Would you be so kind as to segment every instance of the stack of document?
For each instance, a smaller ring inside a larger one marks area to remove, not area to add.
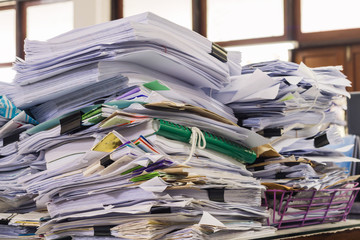
[[[26,41],[26,60],[17,62],[14,67],[17,71],[16,84],[7,91],[7,95],[19,108],[29,108],[38,121],[42,122],[74,110],[97,103],[102,103],[126,93],[125,86],[133,87],[139,84],[156,80],[166,83],[168,92],[165,93],[168,98],[208,109],[235,122],[232,110],[207,95],[211,90],[220,88],[228,81],[230,74],[241,74],[241,67],[238,63],[240,54],[230,53],[226,55],[225,51],[198,34],[176,25],[151,13],[145,13],[136,16],[73,31],[44,42],[32,41]],[[157,85],[148,85],[156,89]],[[164,92],[163,86],[160,91]],[[155,36],[152,31],[156,31]]]
[[[345,98],[350,96],[345,88],[351,86],[349,81],[340,71],[341,67],[329,67],[309,68],[303,63],[299,64],[280,61],[270,61],[243,66],[242,76],[233,76],[231,83],[213,95],[220,101],[231,107],[242,126],[248,127],[268,138],[272,147],[281,155],[268,156],[260,161],[247,167],[254,175],[263,182],[269,183],[268,187],[272,188],[279,184],[294,188],[309,188],[322,189],[347,176],[343,169],[332,164],[326,164],[322,162],[344,161],[350,159],[337,150],[326,147],[329,143],[333,145],[342,141],[339,128],[345,124],[341,114]],[[239,89],[247,89],[247,91],[239,91]]]
[[[0,219],[1,223],[0,228],[0,239],[25,239],[30,240],[41,239],[38,234],[36,234],[37,229],[40,225],[40,220],[47,216],[47,212],[32,212],[23,214],[13,213],[0,213]]]
[[[231,83],[214,95],[215,98],[231,107],[242,126],[248,127],[266,137],[271,138],[272,146],[280,153],[287,156],[293,155],[297,156],[312,155],[329,155],[330,151],[319,148],[329,143],[334,144],[341,138],[336,126],[343,126],[345,122],[337,110],[342,107],[342,99],[350,96],[345,88],[350,86],[350,82],[340,71],[340,67],[330,67],[308,68],[303,62],[299,65],[294,63],[279,61],[271,61],[245,66],[243,68],[243,74],[239,76],[233,76]],[[247,89],[241,92],[240,89]]]
[[[264,161],[249,165],[247,167],[253,174],[253,176],[260,179],[264,185],[271,189],[317,189],[317,190],[326,188],[341,180],[346,179],[348,175],[343,168],[331,163],[334,159],[331,157],[326,157],[323,162],[314,161],[309,159],[308,157],[304,158],[291,156],[291,157],[286,158],[282,157],[274,157],[265,159]]]
[[[53,107],[62,102],[65,96],[69,96],[78,102],[84,103],[89,101],[89,99],[79,101],[78,97],[79,93],[89,88],[94,88],[92,98],[93,100],[102,95],[97,93],[101,87],[102,93],[111,93],[110,89],[119,91],[127,80],[126,77],[140,74],[169,82],[196,90],[209,92],[213,89],[218,90],[225,84],[229,82],[230,74],[240,74],[239,55],[234,53],[230,54],[200,35],[157,16],[151,13],[144,13],[135,16],[93,26],[74,30],[44,42],[26,40],[25,45],[26,59],[16,61],[14,68],[17,72],[14,88],[6,94],[19,108],[28,108],[39,104],[51,102]],[[87,96],[86,91],[82,96]],[[100,85],[95,88],[94,84]]]
[[[135,16],[72,31],[44,42],[25,41],[26,59],[17,61],[14,67],[17,73],[14,83],[1,89],[4,110],[0,118],[1,157],[0,178],[4,180],[0,190],[1,211],[6,212],[38,210],[48,211],[49,216],[44,218],[36,233],[50,239],[70,238],[75,239],[96,239],[100,236],[125,239],[222,239],[236,236],[242,238],[273,232],[273,228],[262,226],[269,213],[261,204],[261,196],[265,188],[258,179],[269,179],[268,184],[282,184],[294,187],[322,188],[344,177],[339,169],[298,157],[306,154],[299,150],[313,151],[314,147],[296,147],[320,143],[314,151],[323,155],[336,154],[327,149],[320,149],[325,134],[328,141],[337,140],[337,130],[329,125],[342,123],[331,111],[337,99],[348,94],[345,89],[349,81],[335,68],[310,69],[303,65],[276,61],[240,67],[238,53],[228,53],[202,36],[150,13],[143,13]],[[274,152],[269,142],[283,155],[259,157],[263,152]],[[15,138],[9,143],[8,137],[15,134]],[[243,126],[236,125],[238,120]]]
[[[1,94],[0,99],[0,115],[3,122],[0,126],[0,178],[2,183],[0,187],[0,211],[10,211],[18,213],[25,212],[36,208],[32,198],[33,196],[28,195],[24,187],[16,181],[19,178],[28,174],[37,172],[45,169],[42,159],[42,154],[38,152],[34,152],[26,155],[18,154],[18,144],[19,134],[33,127],[37,122],[23,111],[19,109],[5,96]]]
[[[47,208],[52,219],[39,228],[38,233],[44,234],[50,239],[71,235],[82,236],[89,234],[96,235],[98,230],[106,223],[105,229],[113,236],[126,237],[136,232],[127,233],[124,229],[139,228],[143,223],[148,230],[153,222],[165,228],[155,227],[148,236],[163,236],[170,232],[197,224],[205,211],[225,223],[231,222],[237,219],[252,220],[246,228],[230,229],[234,231],[262,230],[258,223],[268,216],[268,212],[261,206],[261,192],[264,188],[245,167],[244,163],[255,161],[256,155],[252,150],[231,140],[226,140],[224,135],[214,134],[196,127],[189,127],[164,120],[152,118],[150,111],[147,116],[130,113],[131,105],[122,109],[115,109],[103,104],[103,113],[113,109],[113,113],[96,124],[66,135],[62,132],[68,127],[62,117],[59,124],[50,129],[34,133],[30,131],[50,123],[46,122],[23,133],[19,142],[19,152],[26,154],[35,151],[45,151],[45,159],[47,170],[20,178],[20,183],[24,185],[29,194],[38,196],[34,199],[38,208]],[[188,144],[191,138],[195,138],[196,134],[192,133],[192,129],[198,129],[203,137],[204,148]],[[206,118],[189,112],[202,120],[203,124]],[[179,122],[187,121],[175,118]],[[161,115],[161,110],[154,111]],[[83,115],[91,115],[90,112]]]
[[[249,129],[238,126],[232,109],[211,96],[212,92],[221,90],[230,80],[231,76],[241,74],[241,67],[238,63],[240,54],[226,52],[200,35],[178,26],[151,13],[145,13],[136,16],[72,31],[44,42],[25,41],[26,59],[17,61],[14,68],[17,72],[14,84],[7,86],[4,94],[20,109],[25,109],[37,122],[19,132],[13,143],[13,148],[4,148],[9,155],[23,161],[30,157],[34,158],[26,165],[25,172],[17,175],[14,182],[5,182],[18,187],[38,210],[47,210],[49,215],[37,230],[36,234],[43,235],[48,239],[56,239],[66,237],[95,239],[100,236],[134,239],[146,239],[175,238],[184,234],[190,238],[206,238],[216,234],[219,239],[227,235],[271,232],[275,230],[261,225],[270,214],[261,204],[261,195],[265,188],[244,165],[256,162],[257,154],[253,149],[270,141],[266,138]],[[0,193],[0,198],[10,193],[18,197],[19,193],[12,189]],[[12,212],[10,207],[1,210]]]

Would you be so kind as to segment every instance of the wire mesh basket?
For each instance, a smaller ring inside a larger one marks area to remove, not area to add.
[[[290,191],[284,190],[266,190],[265,195],[265,205],[270,211],[270,217],[268,220],[268,225],[276,226],[279,229],[291,228],[317,224],[320,224],[345,220],[349,213],[360,188],[357,188],[358,183],[351,183],[353,184],[348,184],[342,188],[334,189],[312,190],[294,190]]]

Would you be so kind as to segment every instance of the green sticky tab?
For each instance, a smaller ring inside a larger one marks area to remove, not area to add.
[[[160,175],[160,173],[156,172],[151,172],[151,173],[140,175],[132,178],[129,180],[133,182],[144,181],[149,180],[155,177],[161,176]]]
[[[94,109],[89,111],[82,115],[82,120],[84,120],[90,118],[94,116],[102,113],[102,110],[100,105],[99,107],[98,107]]]
[[[279,101],[285,101],[289,100],[294,99],[294,96],[291,94],[290,94],[286,96],[282,99]]]
[[[89,121],[88,122],[94,125],[100,122],[106,118],[100,115],[96,115],[98,116],[94,116],[85,120]]]
[[[121,175],[125,175],[134,171],[143,167],[144,166],[139,165],[139,166],[134,167],[125,171],[121,173]]]
[[[147,83],[143,84],[143,86],[151,90],[155,91],[170,90],[168,87],[162,84],[157,80]]]

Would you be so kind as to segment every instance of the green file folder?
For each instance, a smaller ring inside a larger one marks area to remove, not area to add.
[[[256,153],[250,149],[247,148],[236,143],[205,131],[201,130],[204,135],[206,143],[206,148],[224,154],[244,163],[253,163],[256,158]],[[156,132],[156,134],[170,139],[179,141],[189,143],[192,132],[190,128],[185,126],[160,119],[158,119],[153,123],[155,124],[154,128]]]

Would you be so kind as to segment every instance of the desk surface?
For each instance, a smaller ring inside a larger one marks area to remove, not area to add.
[[[248,238],[251,239],[261,240],[274,239],[319,239],[325,240],[332,239],[344,239],[348,240],[353,239],[360,239],[360,223],[360,219],[347,219],[349,220],[339,222],[322,224],[308,226],[289,229],[284,229],[276,231],[275,234],[265,235],[255,238]],[[337,236],[336,238],[329,238],[329,236],[334,236],[339,234],[345,234],[346,238],[341,237]],[[356,238],[352,238],[351,235],[357,236]],[[326,238],[323,237],[326,235]]]

